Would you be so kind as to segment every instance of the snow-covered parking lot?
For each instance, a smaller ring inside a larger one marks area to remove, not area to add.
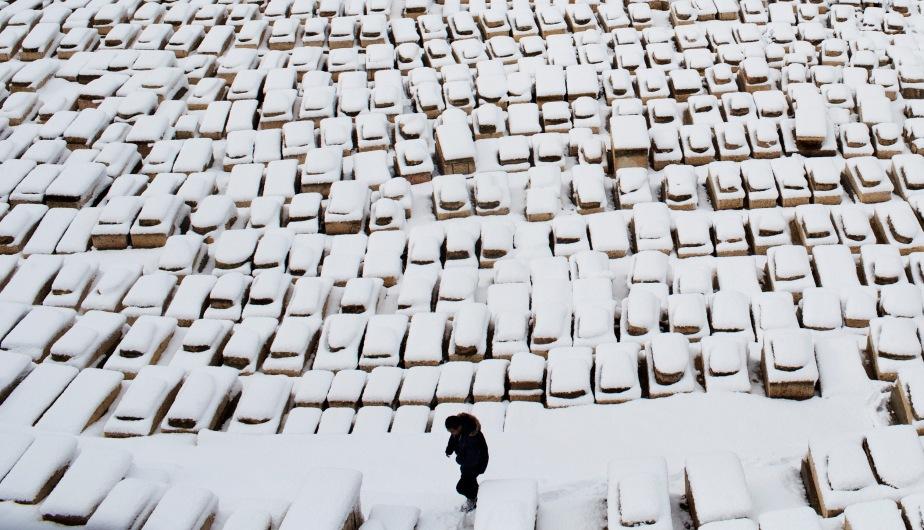
[[[242,0],[0,0],[0,529],[57,528],[207,530],[536,530],[921,530],[924,526],[924,151],[924,3],[912,0]],[[455,463],[443,457],[445,418],[464,412],[477,416],[491,451],[475,514],[459,513]]]

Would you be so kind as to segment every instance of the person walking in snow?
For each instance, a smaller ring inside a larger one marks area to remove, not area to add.
[[[445,452],[448,458],[454,453],[460,468],[461,476],[456,486],[457,492],[465,496],[467,500],[462,510],[468,512],[475,508],[479,486],[476,478],[486,470],[489,460],[488,446],[482,433],[480,423],[476,417],[466,412],[445,418],[445,428],[451,433]]]

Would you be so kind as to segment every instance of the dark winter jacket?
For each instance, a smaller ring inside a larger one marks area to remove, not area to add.
[[[447,456],[456,453],[456,461],[459,465],[463,473],[483,474],[489,463],[489,453],[485,438],[481,431],[480,422],[472,415],[461,412],[458,416],[463,420],[459,435],[450,435],[446,451]]]

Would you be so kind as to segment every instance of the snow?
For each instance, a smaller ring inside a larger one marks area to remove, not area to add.
[[[36,437],[32,443],[6,475],[0,484],[0,499],[33,504],[41,500],[40,495],[42,489],[52,476],[69,465],[74,458],[77,446],[76,440],[71,437],[56,435],[42,435]]]
[[[818,516],[810,507],[795,508],[776,510],[763,513],[759,518],[760,527],[766,530],[781,530],[791,528],[798,528],[808,530],[820,530],[822,527]]]
[[[485,481],[479,491],[478,499],[479,507],[475,517],[475,526],[478,530],[513,529],[529,529],[535,527],[538,509],[538,494],[536,482],[528,479],[508,479],[502,480]]]
[[[668,496],[666,476],[667,472],[666,462],[654,457],[635,460],[612,460],[608,466],[607,517],[609,526],[617,529],[641,526],[649,526],[654,529],[670,528],[670,508]]]
[[[87,368],[80,371],[67,387],[35,424],[38,429],[47,431],[77,434],[84,430],[95,419],[98,409],[107,405],[118,390],[123,377],[121,373],[101,369]]]
[[[658,493],[656,484],[651,475],[638,474],[625,477],[620,483],[618,504],[621,513],[619,523],[626,523],[630,525],[643,524],[651,524],[657,521],[661,511],[657,498]]]
[[[43,415],[77,411],[53,422],[80,433],[80,451],[96,446],[129,451],[139,463],[128,480],[146,480],[113,497],[110,521],[125,521],[154,508],[164,488],[202,487],[205,509],[189,511],[192,526],[215,510],[214,527],[279,522],[310,468],[321,464],[362,470],[362,502],[419,506],[421,528],[459,527],[451,461],[442,467],[443,417],[467,409],[480,415],[493,455],[485,480],[536,479],[538,529],[600,528],[604,522],[602,467],[609,458],[665,457],[668,468],[657,488],[672,505],[662,527],[690,527],[689,500],[681,508],[683,458],[701,451],[734,450],[742,461],[754,508],[748,515],[694,526],[749,529],[766,512],[805,506],[797,466],[814,434],[857,435],[887,424],[885,398],[896,376],[916,403],[914,371],[921,366],[921,203],[915,174],[922,136],[916,12],[901,1],[886,6],[683,2],[677,4],[409,3],[278,0],[265,5],[11,5],[0,12],[5,37],[27,38],[28,47],[57,46],[57,57],[35,60],[7,39],[0,77],[7,89],[0,124],[0,236],[10,259],[0,262],[0,358],[1,424],[34,435]],[[821,492],[824,508],[913,494],[918,480],[892,472],[911,486],[893,489],[867,468],[873,482],[857,491]],[[78,373],[56,360],[124,375],[109,403],[87,393],[70,400]],[[652,482],[627,477],[628,518],[650,519]],[[3,503],[0,518],[16,528],[43,526],[38,507]],[[287,379],[295,409],[262,391],[239,390],[243,381]],[[352,408],[327,408],[331,383],[361,370],[368,381],[338,397]],[[796,403],[775,392],[795,385],[810,399]],[[287,436],[243,436],[227,430],[280,432]],[[102,404],[94,425],[76,425]],[[101,312],[113,315],[111,327],[94,320]],[[857,463],[864,457],[861,438],[854,439]]]
[[[296,382],[294,386],[294,402],[297,407],[321,407],[326,400],[330,387],[334,377],[334,373],[326,370],[309,370],[304,373]]]
[[[98,359],[106,342],[121,335],[121,329],[125,322],[125,318],[120,315],[97,311],[90,311],[78,319],[75,324],[51,345],[49,352],[51,361],[69,364],[82,368],[86,367]]]
[[[236,372],[232,367],[218,367],[206,366],[190,371],[161,425],[161,429],[166,432],[172,430],[179,432],[196,432],[201,429],[209,427],[214,422],[214,416],[222,405],[231,395],[236,394],[236,387],[239,383],[235,380]]]
[[[33,425],[79,373],[78,369],[71,366],[52,364],[40,364],[9,394],[0,407],[0,418],[5,423],[12,425]]]
[[[435,366],[412,366],[406,370],[398,399],[402,405],[413,404],[421,404],[429,406],[435,395],[436,389],[440,379],[440,368]]]
[[[337,314],[326,318],[322,331],[319,348],[312,367],[316,369],[323,369],[336,370],[355,368],[358,364],[360,343],[363,338],[367,317],[363,315],[351,314]]]
[[[364,406],[379,404],[386,405],[390,405],[395,401],[403,376],[403,369],[395,367],[380,366],[373,369],[370,374],[362,394],[362,402]]]
[[[32,360],[29,356],[22,354],[4,351],[0,353],[0,359],[4,360],[0,368],[0,396],[6,397],[15,386],[19,384],[22,380],[34,367]]]
[[[453,329],[450,344],[449,355],[462,356],[483,355],[487,347],[487,336],[489,316],[487,308],[484,304],[466,303],[458,306],[453,322]]]
[[[406,363],[411,362],[421,364],[439,364],[442,358],[441,346],[446,335],[447,314],[441,313],[434,313],[424,312],[412,315],[404,352],[404,359]]]
[[[255,316],[243,319],[240,324],[235,324],[230,337],[222,351],[221,359],[223,364],[234,367],[241,371],[241,375],[250,375],[255,369],[259,358],[265,352],[267,343],[277,324],[276,318]]]
[[[276,269],[265,271],[256,277],[251,286],[247,303],[242,314],[243,318],[252,317],[270,317],[277,318],[281,314],[283,299],[291,283],[290,277]]]
[[[114,486],[95,510],[87,523],[88,528],[92,528],[100,530],[109,530],[119,528],[130,528],[139,521],[146,520],[155,507],[163,492],[163,486],[155,482],[137,478],[125,478]]]
[[[159,270],[179,274],[193,272],[199,267],[198,261],[202,259],[203,247],[203,238],[197,234],[176,234],[167,238],[157,265]]]
[[[171,367],[148,366],[141,368],[129,388],[122,397],[114,411],[113,415],[105,427],[107,433],[133,433],[132,422],[137,422],[140,434],[150,433],[155,416],[167,398],[178,386],[181,381],[183,373],[178,369]],[[127,426],[129,430],[121,430]]]
[[[372,507],[366,520],[366,524],[380,524],[384,530],[412,530],[416,526],[420,516],[420,510],[412,506],[376,504]]]
[[[254,374],[242,379],[242,395],[234,412],[228,432],[275,434],[277,430],[292,387],[291,379],[283,376],[271,376],[260,374]]]
[[[629,343],[618,345],[611,343],[598,345],[595,351],[595,399],[598,403],[615,402],[620,402],[641,397],[641,388],[639,384],[637,363],[639,346]]]
[[[15,319],[7,323],[7,332],[0,346],[6,350],[27,355],[33,360],[39,360],[47,353],[47,349],[65,327],[69,325],[74,316],[72,311],[37,307],[27,313],[26,308],[17,304],[6,304],[11,308],[22,307],[23,311],[18,311]],[[46,327],[44,332],[39,331],[41,327],[40,322]],[[11,317],[16,313],[10,312]]]
[[[701,524],[738,518],[746,518],[752,513],[753,505],[739,458],[732,453],[719,452],[696,455],[686,458],[686,481],[696,507],[696,519]]]
[[[750,383],[747,367],[747,345],[743,341],[728,337],[715,336],[703,339],[702,351],[705,374],[706,386],[708,391],[724,390],[729,391],[742,391],[746,392],[750,390]]]
[[[14,433],[9,433],[2,436],[4,441],[2,451],[0,454],[0,481],[8,473],[32,443],[34,441],[34,437],[28,434]]]
[[[909,320],[892,317],[883,317],[871,322],[871,333],[878,352],[880,356],[901,360],[915,359],[920,356],[921,350],[919,340],[916,335],[915,327]]]
[[[359,313],[370,314],[374,313],[377,307],[383,282],[380,278],[354,278],[347,281],[343,291],[340,304],[342,313]]]
[[[296,280],[292,298],[287,307],[287,314],[294,316],[308,316],[321,313],[326,303],[333,282],[327,279],[303,277]]]
[[[60,269],[62,262],[60,256],[46,255],[32,255],[27,258],[8,281],[0,293],[0,301],[33,304],[39,302],[39,299]]]
[[[847,500],[842,492],[855,492],[857,497],[861,499],[866,496],[865,492],[876,486],[876,481],[867,456],[860,445],[849,441],[842,441],[827,448],[823,471],[819,470],[826,477],[832,491],[831,499],[826,499],[826,506],[836,502],[841,503]],[[809,447],[813,457],[825,450],[816,447]],[[837,498],[844,499],[838,502]]]
[[[845,516],[845,524],[850,525],[850,527],[859,530],[870,528],[894,528],[899,529],[904,526],[903,520],[896,504],[893,501],[882,500],[860,503],[847,507],[844,512]]]
[[[436,388],[436,397],[439,402],[450,402],[463,403],[468,399],[471,393],[475,367],[473,363],[462,361],[450,361],[441,366],[439,381]]]
[[[332,406],[354,407],[359,401],[368,376],[366,372],[359,370],[341,370],[335,374],[330,386],[327,396],[328,403]]]
[[[820,97],[810,97],[806,94],[799,99],[795,111],[796,135],[798,140],[809,142],[815,142],[823,140],[827,133],[827,127],[824,102]]]
[[[343,527],[352,512],[359,507],[359,492],[362,481],[361,473],[350,470],[327,468],[317,468],[307,476],[303,487],[297,492],[294,500],[281,525],[279,530],[290,530],[294,528],[302,528],[308,525],[315,527],[319,530],[337,530]]]
[[[797,371],[810,366],[811,346],[810,336],[804,333],[779,331],[769,337],[769,343],[772,350],[774,367],[779,370],[792,372]]]
[[[889,316],[893,316],[911,318],[921,316],[923,302],[921,297],[922,293],[916,290],[903,289],[901,285],[884,285],[880,291],[880,305],[882,312]]]
[[[123,371],[134,374],[138,369],[132,369],[132,364],[144,365],[156,361],[155,356],[166,344],[172,336],[177,324],[176,320],[171,318],[157,317],[149,315],[143,315],[137,319],[116,347],[116,353],[107,361],[106,368],[117,369],[120,357],[126,364],[122,366]]]
[[[392,422],[394,412],[389,406],[363,406],[359,410],[355,418],[351,434],[383,434],[388,432]]]
[[[282,434],[315,434],[321,419],[322,413],[321,409],[312,407],[301,407],[293,409],[289,412],[282,430]]]
[[[686,369],[689,363],[688,343],[686,339],[680,335],[675,333],[663,334],[652,338],[650,347],[652,360],[657,371],[670,377],[678,374],[682,374]]]
[[[876,430],[869,433],[866,438],[866,445],[877,476],[882,483],[897,488],[908,487],[919,482],[924,472],[924,453],[921,449],[916,433],[913,428],[906,426],[895,426],[888,428]]]
[[[593,398],[590,383],[590,374],[592,367],[592,349],[585,347],[579,347],[569,348],[554,348],[548,352],[547,403],[553,407],[561,407],[582,404],[592,402]]]
[[[503,359],[491,359],[479,363],[475,377],[472,390],[473,394],[477,400],[496,401],[501,401],[505,395],[505,389],[507,373],[508,361]]]
[[[176,485],[167,489],[160,501],[145,523],[145,528],[150,528],[151,530],[184,529],[192,530],[200,527],[207,521],[217,508],[217,499],[213,493],[205,489],[182,485]]]
[[[109,492],[127,473],[131,464],[131,458],[128,452],[97,449],[84,449],[72,463],[52,492],[41,504],[39,509],[43,519],[63,522],[86,522]]]
[[[311,324],[318,321],[302,317],[288,317],[283,319],[276,333],[271,346],[271,350],[279,354],[288,354],[293,355],[304,354],[313,338],[316,332],[317,327]]]
[[[127,317],[133,318],[145,314],[162,314],[167,299],[179,280],[175,275],[159,272],[142,275],[128,291],[122,301],[123,312]]]

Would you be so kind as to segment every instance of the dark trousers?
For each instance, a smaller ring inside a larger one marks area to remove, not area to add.
[[[477,497],[479,486],[477,479],[478,474],[468,471],[462,470],[460,478],[456,486],[456,491],[474,502]]]

